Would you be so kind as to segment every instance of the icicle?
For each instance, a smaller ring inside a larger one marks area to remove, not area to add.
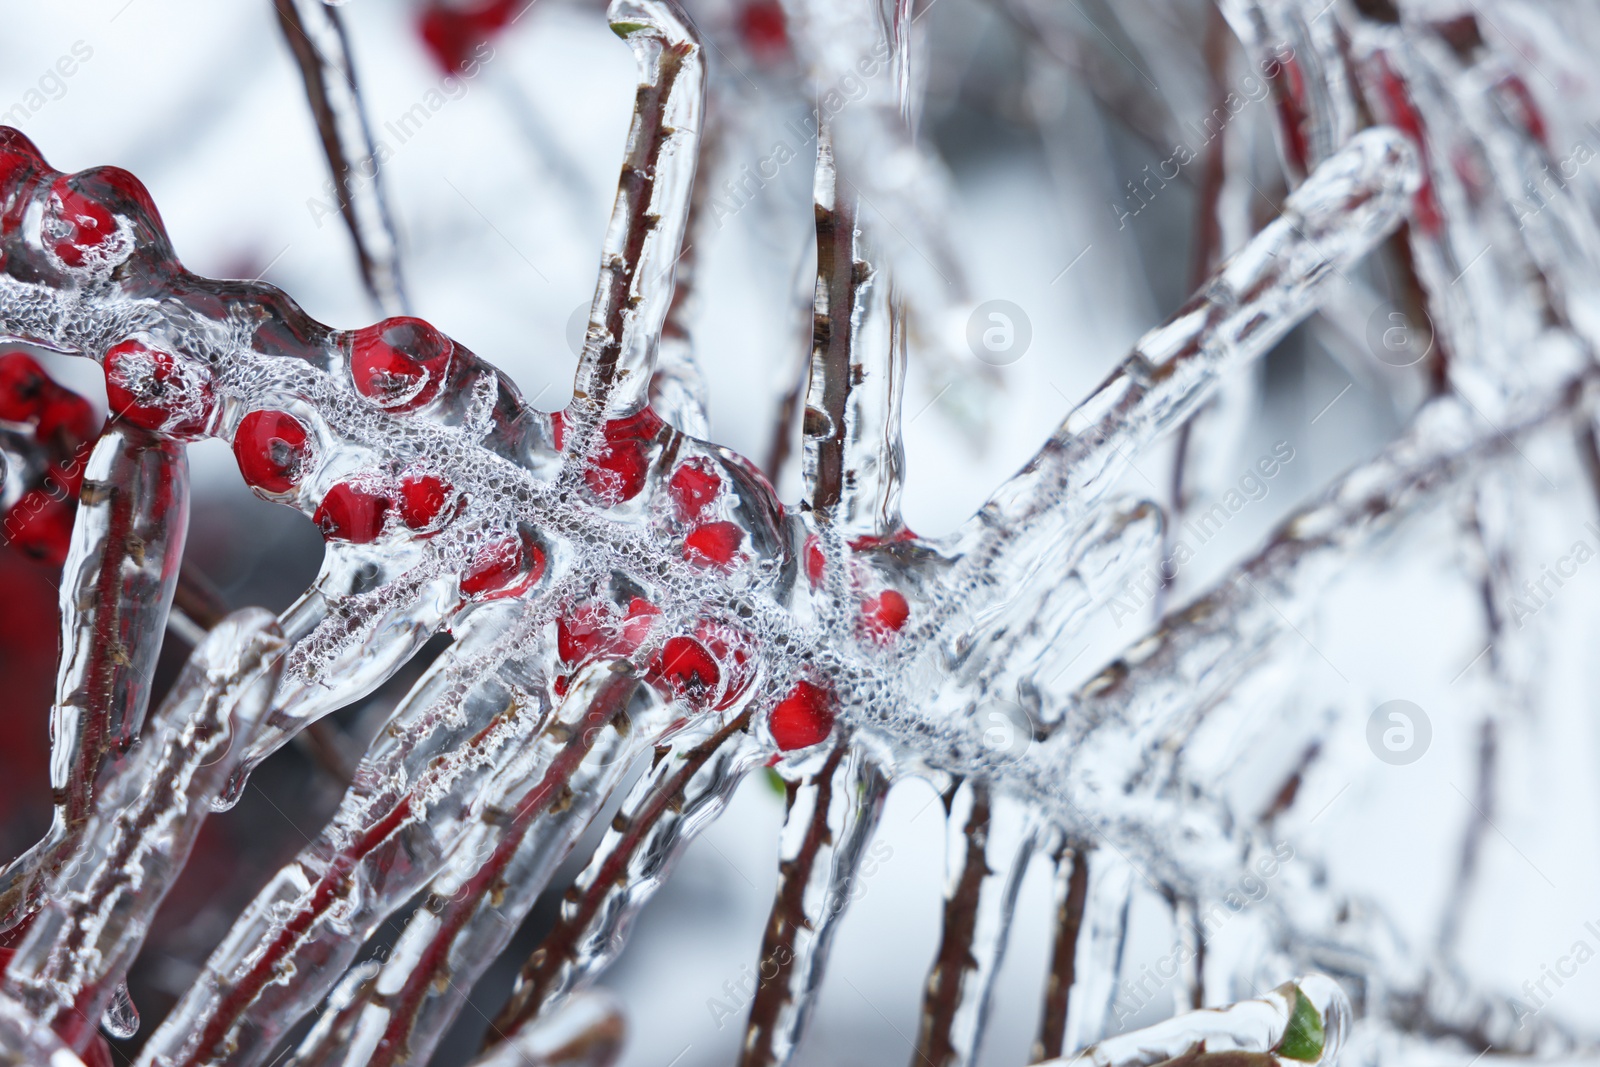
[[[1239,39],[1245,43],[1258,70],[1269,81],[1278,115],[1278,147],[1284,169],[1291,182],[1298,182],[1347,142],[1357,128],[1357,107],[1334,18],[1324,17],[1330,9],[1310,0],[1222,0],[1219,6]]]
[[[1068,1058],[1052,1060],[1045,1067],[1151,1067],[1165,1063],[1204,1066],[1242,1063],[1258,1067],[1295,1067],[1306,1064],[1329,1067],[1336,1063],[1350,1025],[1351,1011],[1348,999],[1335,981],[1315,973],[1284,984],[1260,999],[1241,1001],[1229,1007],[1186,1013],[1142,1030],[1103,1040]]]
[[[814,514],[843,538],[892,535],[900,529],[899,500],[904,463],[900,432],[900,404],[905,372],[904,321],[886,274],[869,263],[857,227],[855,196],[842,191],[834,163],[831,133],[825,124],[819,132],[814,188],[817,242],[817,276],[812,358],[804,418],[806,498]]]
[[[645,724],[624,714],[638,683],[626,670],[600,672],[574,686],[524,769],[490,783],[481,800],[484,816],[428,886],[428,897],[413,915],[381,970],[309,1036],[294,1056],[297,1067],[378,1067],[425,1063],[482,973],[506,946],[557,866],[605,803],[638,752],[651,741]]]
[[[100,1025],[109,1035],[120,1040],[130,1039],[137,1034],[140,1024],[140,1015],[127,986],[126,980],[121,980],[115,985],[110,1003],[102,1015]]]
[[[387,202],[380,160],[374,147],[345,31],[337,10],[320,0],[273,0],[285,39],[299,66],[332,175],[331,194],[351,233],[363,282],[382,314],[389,316],[408,314],[400,263],[399,241]],[[313,199],[310,203],[331,213],[333,206]]]
[[[791,1062],[819,993],[833,937],[854,894],[857,875],[878,822],[889,781],[867,755],[857,747],[842,741],[833,749],[817,771],[789,787],[788,808],[781,843],[779,885],[765,931],[756,970],[758,979],[739,1059],[740,1067],[767,1067]]]
[[[704,62],[698,37],[675,0],[613,0],[607,14],[613,29],[634,51],[642,72],[622,173],[601,262],[601,269],[573,392],[581,420],[571,448],[587,448],[587,430],[598,430],[599,420],[632,414],[646,401],[660,337],[671,299],[675,264],[683,243],[695,173],[704,103]]]
[[[1112,665],[1081,687],[1065,729],[1046,745],[1070,750],[1074,779],[1091,793],[1119,794],[1136,780],[1161,781],[1147,762],[1155,750],[1192,728],[1193,720],[1285,629],[1283,611],[1309,604],[1307,593],[1321,584],[1370,537],[1489,457],[1509,450],[1511,440],[1566,410],[1569,399],[1501,432],[1483,424],[1470,409],[1446,397],[1420,412],[1413,428],[1376,459],[1349,472],[1317,501],[1284,521],[1263,550],[1189,606],[1169,617],[1153,637],[1142,643],[1136,656]]]
[[[39,1025],[50,1025],[81,1052],[95,1036],[94,1023],[110,1011],[127,1037],[138,1022],[122,981],[164,896],[181,871],[209,808],[209,800],[227,779],[239,740],[247,736],[266,706],[281,671],[284,645],[273,615],[261,609],[247,609],[225,619],[193,653],[179,681],[116,771],[106,780],[80,844],[50,883],[47,902],[4,974],[4,993],[26,1006]]]
[[[495,1044],[537,1018],[547,1004],[575,989],[584,989],[620,952],[631,923],[664,881],[673,864],[700,831],[720,814],[758,753],[747,734],[751,714],[746,712],[724,726],[704,725],[679,735],[631,790],[606,835],[569,893],[559,921],[523,966],[511,998],[492,1023],[485,1045]]]
[[[966,707],[973,706],[975,693],[1009,701],[1036,684],[1035,679],[1056,677],[1071,640],[1095,610],[1109,605],[1113,623],[1119,623],[1150,602],[1161,581],[1156,561],[1165,525],[1160,509],[1150,501],[1109,501],[1075,543],[1063,544],[1059,528],[1038,527],[1014,543],[1006,558],[1021,578],[1012,585],[1008,599],[977,614],[969,630],[954,641],[951,659],[960,664],[962,681],[972,678],[971,687],[934,698],[941,707],[952,697]],[[1062,709],[1034,709],[1049,717]]]
[[[1022,876],[1032,853],[1037,824],[1027,805],[990,791],[987,786],[968,782],[961,785],[949,803],[945,897],[942,935],[927,982],[913,1063],[944,1067],[973,1063],[981,1045],[991,992],[1005,951],[1010,922]]]
[[[612,1067],[622,1054],[625,1032],[623,1007],[612,995],[599,991],[576,993],[564,999],[555,1011],[525,1027],[509,1039],[473,1061],[471,1067]]]
[[[289,669],[268,716],[243,757],[228,788],[218,799],[218,807],[231,808],[243,793],[251,770],[310,724],[376,690],[417,653],[461,606],[456,581],[451,574],[408,583],[398,575],[379,596],[364,597],[353,590],[371,579],[372,565],[345,559],[338,545],[327,547],[318,584],[282,613],[280,620],[292,648],[303,648],[320,634],[331,630],[346,639],[326,657],[289,656]],[[406,560],[390,560],[403,568]]]
[[[1041,1029],[1041,1044],[1075,1050],[1101,1038],[1109,1027],[1121,972],[1135,870],[1125,857],[1111,849],[1072,848],[1072,870],[1066,873],[1066,885],[1058,888],[1058,899],[1062,899],[1052,959],[1052,993],[1044,1020],[1051,1029]],[[1082,896],[1081,911],[1073,912],[1077,894]],[[1058,879],[1066,869],[1058,866]]]
[[[117,765],[140,729],[178,575],[188,519],[188,476],[182,446],[134,428],[113,427],[104,434],[90,455],[60,590],[63,653],[52,714],[51,784],[57,800],[52,827],[44,839],[8,866],[0,877],[0,929],[10,929],[38,907],[42,889],[64,859],[76,849],[94,805],[94,784],[106,767]]]
[[[0,1067],[85,1067],[84,1061],[48,1027],[40,1026],[22,1006],[4,995],[0,995]]]
[[[700,256],[698,249],[714,241],[714,233],[721,225],[721,215],[708,210],[715,188],[706,176],[715,172],[722,155],[727,120],[721,116],[728,104],[713,92],[706,97],[697,171],[703,177],[692,185],[683,249],[675,264],[675,282],[663,326],[657,362],[649,390],[649,405],[669,424],[692,437],[709,438],[706,385],[692,344],[691,323],[698,308],[697,277]]]
[[[956,578],[968,582],[1018,530],[1058,510],[1070,526],[1081,523],[1143,447],[1181,422],[1214,390],[1220,375],[1263,354],[1315,305],[1317,285],[1361,257],[1399,221],[1415,182],[1414,152],[1400,135],[1381,128],[1364,131],[1321,167],[1285,204],[1285,214],[1260,232],[1169,322],[1145,335],[1131,356],[1073,413],[1025,469],[1001,488],[966,529],[968,550]]]
[[[883,16],[885,4],[826,0],[809,3],[785,2],[786,17],[817,96],[814,122],[829,120],[847,193],[884,224],[871,226],[874,244],[884,255],[878,269],[891,268],[900,292],[935,331],[945,322],[952,302],[959,307],[967,301],[965,277],[945,224],[952,196],[950,180],[941,163],[917,145],[905,111],[912,103],[904,80],[913,76],[904,62],[894,61],[909,48],[909,40],[898,41]],[[900,27],[909,38],[908,21]]]
[[[323,996],[376,927],[428,884],[483,821],[482,794],[488,783],[537,763],[549,751],[536,742],[547,711],[538,693],[528,691],[528,666],[512,653],[526,638],[514,604],[501,604],[500,611],[475,615],[400,707],[365,758],[332,823],[260,892],[207,962],[205,971],[147,1043],[140,1064],[261,1063],[280,1035]]]
[[[1069,846],[1064,841],[1055,847],[1051,858],[1054,869],[1054,934],[1039,1029],[1032,1051],[1030,1062],[1056,1058],[1062,1054],[1073,989],[1078,982],[1077,961],[1088,896],[1089,866],[1087,852]]]

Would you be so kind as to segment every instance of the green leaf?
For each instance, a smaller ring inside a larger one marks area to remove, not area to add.
[[[764,769],[767,782],[777,796],[781,798],[787,798],[788,792],[788,785],[784,778],[774,769],[769,767]]]
[[[1273,1051],[1281,1057],[1304,1062],[1314,1062],[1321,1056],[1325,1043],[1324,1030],[1320,1014],[1307,996],[1296,985],[1294,1006],[1284,1034]]]

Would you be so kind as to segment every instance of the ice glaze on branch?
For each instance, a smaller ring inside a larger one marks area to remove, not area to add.
[[[399,240],[387,201],[379,156],[367,121],[348,40],[337,9],[321,0],[273,0],[281,29],[304,79],[306,92],[332,176],[334,195],[353,239],[362,280],[381,313],[392,316],[408,314],[401,268]]]
[[[1388,131],[1368,132],[1307,181],[1285,216],[1252,242],[1170,326],[1159,329],[967,534],[939,545],[897,527],[899,346],[886,276],[861,268],[853,225],[832,232],[841,255],[823,263],[830,338],[813,376],[841,458],[826,482],[840,512],[788,513],[744,460],[671,430],[642,401],[671,288],[669,259],[680,246],[700,96],[698,51],[675,7],[641,3],[615,12],[646,71],[573,408],[550,416],[530,410],[505,378],[425,322],[401,317],[345,334],[314,323],[271,287],[200,280],[178,267],[143,188],[119,171],[57,176],[17,134],[4,142],[0,331],[101,360],[111,386],[127,395],[121,422],[174,441],[211,434],[228,440],[251,487],[312,516],[329,544],[319,582],[282,620],[291,649],[277,699],[241,762],[255,763],[305,723],[373,688],[444,625],[458,638],[402,705],[365,759],[333,825],[265,888],[208,962],[203,976],[145,1048],[145,1064],[254,1063],[332,987],[369,933],[426,885],[439,906],[414,915],[399,954],[371,982],[341,985],[341,1005],[301,1048],[302,1063],[336,1061],[358,1047],[390,1063],[424,1057],[461,1003],[458,992],[499,947],[621,770],[565,734],[607,708],[611,683],[637,675],[651,689],[626,737],[605,741],[621,760],[686,728],[720,730],[746,716],[755,745],[803,776],[835,745],[860,746],[862,775],[947,774],[1080,836],[1107,833],[1168,874],[1217,879],[1231,858],[1188,864],[1194,840],[1168,841],[1118,801],[1061,789],[1061,763],[1048,748],[1015,763],[986,749],[974,712],[989,683],[951,685],[974,648],[1007,647],[1029,663],[1098,596],[1088,573],[1040,600],[992,580],[996,560],[1021,567],[1067,545],[1069,562],[1127,560],[1159,525],[1151,509],[1133,505],[1099,526],[1089,519],[1117,466],[1200,400],[1222,371],[1261,352],[1313,306],[1316,282],[1351,263],[1396,222],[1413,178],[1406,147]],[[814,938],[795,938],[786,996],[760,1022],[757,1055],[787,1056],[816,980],[828,927],[813,924]],[[972,975],[950,969],[935,1028],[970,1047],[999,950]],[[871,819],[828,869],[803,874],[804,897],[847,884]],[[978,921],[1002,930],[1010,895],[1004,875],[980,903]],[[584,792],[540,816],[581,767]],[[697,782],[708,811],[721,802],[718,782]],[[795,931],[812,918],[787,908],[774,914]],[[886,314],[864,330],[863,294]],[[678,848],[684,833],[662,822],[662,847]]]
[[[60,587],[63,653],[51,715],[53,822],[45,838],[0,873],[0,929],[11,928],[39,907],[41,891],[64,859],[77,848],[93,809],[97,779],[124,756],[140,729],[149,699],[153,673],[178,575],[188,519],[188,474],[182,446],[134,426],[111,427],[96,445],[83,470],[83,489]]]

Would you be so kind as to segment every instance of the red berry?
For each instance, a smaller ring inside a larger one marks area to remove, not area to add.
[[[52,384],[38,417],[35,432],[36,440],[54,445],[64,451],[70,451],[98,436],[100,426],[88,401],[78,395]]]
[[[0,357],[0,420],[19,422],[30,421],[39,411],[46,393],[54,385],[36,362],[25,354],[13,352]]]
[[[413,530],[429,530],[438,523],[455,497],[455,492],[451,484],[436,475],[428,474],[408,474],[401,479],[398,504],[402,520]]]
[[[724,567],[731,565],[742,542],[744,531],[733,522],[719,521],[696,526],[685,539],[684,558],[694,563],[708,563]]]
[[[644,445],[634,440],[607,444],[584,473],[586,482],[593,494],[607,507],[635,498],[644,488],[648,467],[648,459]]]
[[[563,662],[575,664],[603,654],[626,656],[637,650],[647,636],[655,618],[661,612],[654,605],[640,597],[633,597],[625,613],[619,616],[607,602],[593,601],[579,605],[557,621],[557,640],[558,654]]]
[[[703,619],[696,626],[695,637],[709,650],[721,669],[725,682],[723,695],[717,704],[718,709],[730,706],[743,695],[755,678],[754,643],[747,633],[727,625]]]
[[[423,320],[410,317],[395,317],[356,331],[353,338],[350,369],[356,390],[379,407],[394,411],[411,411],[436,398],[447,374],[454,348],[452,341]]]
[[[642,644],[654,624],[655,618],[661,614],[661,610],[650,602],[640,597],[632,597],[628,606],[625,618],[622,624],[618,648],[623,654],[630,654]]]
[[[446,73],[455,73],[466,67],[480,45],[505,27],[515,13],[514,0],[491,0],[470,8],[451,7],[437,2],[430,4],[420,20],[419,31],[426,47]]]
[[[108,349],[104,363],[108,404],[112,417],[146,429],[163,430],[172,436],[189,437],[201,434],[209,420],[213,402],[212,388],[208,376],[179,363],[178,358],[167,352],[151,348],[136,340],[128,340]]]
[[[905,597],[896,590],[889,589],[874,597],[866,599],[862,604],[862,618],[864,626],[868,633],[881,639],[887,638],[890,634],[900,631],[909,617],[910,607]]]
[[[809,682],[800,681],[773,710],[769,718],[768,727],[774,741],[780,750],[791,751],[812,746],[826,739],[832,731],[835,718],[832,697],[827,691]]]
[[[782,55],[788,47],[785,18],[781,4],[774,0],[750,0],[741,8],[739,16],[739,29],[746,46],[760,58],[770,60]]]
[[[714,657],[702,644],[692,638],[677,636],[667,640],[652,662],[648,676],[651,683],[696,707],[704,707],[710,703],[721,680],[721,673]]]
[[[263,492],[282,493],[291,491],[299,482],[310,453],[307,430],[301,422],[285,412],[273,410],[257,410],[247,414],[241,421],[233,439],[233,450],[242,475],[247,484]]]
[[[543,551],[527,537],[519,535],[500,539],[480,547],[460,581],[460,589],[463,595],[475,600],[492,600],[519,594],[537,582],[544,572],[545,560]]]
[[[668,483],[678,518],[687,521],[697,518],[716,497],[722,488],[722,480],[718,474],[699,461],[690,461],[677,468]]]
[[[803,551],[804,564],[810,584],[814,587],[818,586],[822,581],[825,563],[825,558],[820,546],[820,539],[815,533],[807,536]]]
[[[56,180],[51,190],[44,233],[50,248],[61,261],[71,267],[79,267],[117,231],[114,216],[103,205],[71,188],[66,177]]]
[[[61,499],[37,487],[25,493],[5,516],[3,527],[10,544],[31,557],[53,566],[60,566],[67,556],[75,513],[75,502],[69,498]]]
[[[37,147],[18,130],[8,127],[0,127],[0,198],[10,191],[9,187],[30,170],[45,166]]]
[[[557,646],[559,658],[566,663],[581,662],[603,648],[609,635],[609,613],[604,605],[596,602],[590,602],[578,606],[566,615],[557,619]]]
[[[382,532],[392,502],[387,496],[341,481],[330,488],[313,515],[313,521],[319,527],[325,540],[366,544],[376,540]]]
[[[602,430],[603,442],[584,468],[584,478],[591,492],[605,506],[612,506],[634,498],[642,491],[646,483],[649,465],[648,444],[657,437],[665,425],[648,406],[633,415],[607,422]],[[554,442],[558,448],[565,448],[570,419],[561,412],[551,416]]]

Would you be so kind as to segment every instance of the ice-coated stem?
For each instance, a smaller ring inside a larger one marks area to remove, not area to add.
[[[1326,16],[1329,10],[1320,2],[1305,0],[1223,0],[1217,5],[1270,85],[1276,110],[1279,153],[1289,180],[1298,182],[1345,143],[1357,127],[1357,109],[1346,59],[1341,51],[1334,19]]]
[[[585,432],[595,430],[603,418],[632,413],[646,402],[662,331],[671,300],[675,267],[686,229],[697,161],[705,91],[704,61],[698,37],[676,0],[613,0],[607,12],[612,27],[633,49],[642,72],[619,185],[602,255],[600,272],[573,391],[581,424],[569,451],[589,446]]]
[[[0,993],[0,1067],[85,1067],[83,1060],[48,1027],[39,1025],[21,1004]]]
[[[757,966],[758,984],[751,1006],[739,1060],[740,1067],[772,1067],[790,1062],[802,1037],[821,986],[833,937],[856,890],[858,875],[881,814],[889,780],[860,748],[842,740],[828,755],[818,770],[788,787],[787,812],[781,846],[778,888],[765,930]]]
[[[1018,531],[1055,513],[1068,525],[1080,524],[1144,447],[1183,421],[1211,394],[1224,374],[1264,354],[1297,322],[1316,307],[1319,286],[1354,263],[1401,221],[1417,182],[1416,159],[1409,142],[1393,130],[1379,127],[1364,131],[1321,166],[1286,202],[1283,212],[1222,267],[1209,283],[1165,324],[1146,334],[1129,357],[1074,411],[1022,471],[1002,486],[966,528],[967,553],[958,570],[962,576],[982,574]]]
[[[333,194],[352,237],[363,282],[375,303],[386,317],[408,313],[401,271],[399,241],[387,201],[382,172],[367,119],[345,30],[336,8],[320,0],[274,0],[274,6],[286,41],[300,69],[332,177]]]
[[[904,463],[900,431],[900,407],[905,371],[903,310],[892,292],[887,273],[869,263],[858,226],[856,197],[841,189],[829,128],[819,129],[814,189],[817,270],[810,375],[803,418],[805,499],[820,522],[831,524],[845,538],[891,534],[900,527],[899,502]]]
[[[547,711],[539,698],[516,682],[522,672],[508,650],[526,638],[515,605],[498,605],[504,610],[475,616],[407,698],[365,758],[331,825],[263,888],[207,962],[204,972],[146,1044],[140,1064],[167,1067],[214,1062],[243,1066],[264,1061],[285,1028],[312,1008],[350,963],[366,937],[434,877],[484,816],[480,800],[486,783],[536,764],[550,754],[536,742]]]
[[[1057,846],[1051,858],[1055,870],[1054,885],[1054,934],[1039,1029],[1032,1052],[1031,1062],[1056,1058],[1063,1054],[1068,1018],[1072,1005],[1072,993],[1078,980],[1077,962],[1089,889],[1089,852],[1063,844]]]
[[[675,264],[675,278],[669,305],[664,319],[657,360],[649,391],[649,402],[658,415],[685,434],[703,439],[709,437],[707,387],[693,344],[692,323],[699,306],[697,282],[700,258],[699,248],[713,243],[715,231],[721,224],[721,210],[709,210],[715,187],[708,178],[715,172],[723,154],[727,119],[721,116],[728,105],[717,94],[708,92],[705,101],[697,172],[702,178],[692,184],[683,248]]]
[[[1346,474],[1317,501],[1286,519],[1263,549],[1192,604],[1168,616],[1154,635],[1140,643],[1137,654],[1115,662],[1080,688],[1061,732],[1045,744],[1066,754],[1076,782],[1093,793],[1163,780],[1155,755],[1193,727],[1213,699],[1288,628],[1284,611],[1308,606],[1307,592],[1327,581],[1372,535],[1441,491],[1489,457],[1510,450],[1514,439],[1568,412],[1581,395],[1575,386],[1557,403],[1502,431],[1482,423],[1470,408],[1447,396],[1422,409],[1409,431],[1376,458]]]
[[[126,971],[140,947],[156,910],[182,869],[216,792],[220,789],[247,736],[267,704],[282,669],[284,645],[275,617],[261,609],[246,609],[223,620],[192,654],[179,680],[116,773],[105,781],[79,845],[51,880],[47,902],[4,974],[3,992],[27,1007],[39,1024],[50,1025],[81,1053],[94,1037],[96,1023],[113,1002]]]
[[[626,1029],[622,1005],[612,995],[599,991],[586,991],[564,998],[555,1011],[525,1027],[503,1043],[491,1048],[472,1063],[471,1067],[610,1067],[621,1057]]]
[[[294,1062],[301,1067],[379,1067],[426,1062],[480,975],[504,948],[558,864],[604,804],[647,737],[624,716],[639,682],[632,670],[599,671],[573,687],[541,742],[549,751],[530,770],[490,787],[482,823],[429,886],[429,896],[405,927],[394,952],[377,976],[333,1014],[327,1015],[299,1049]]]
[[[1186,1013],[1144,1029],[1106,1039],[1072,1056],[1048,1061],[1043,1067],[1143,1067],[1165,1064],[1203,1067],[1333,1067],[1350,1025],[1351,1009],[1347,996],[1334,980],[1314,973],[1283,984],[1259,999],[1244,1000],[1222,1009],[1208,1009]]]
[[[41,891],[65,857],[73,852],[92,812],[97,781],[107,768],[116,765],[140,730],[179,572],[188,519],[188,473],[182,445],[133,428],[113,426],[101,438],[89,458],[60,591],[63,649],[52,711],[51,785],[57,802],[48,836],[0,873],[0,929],[9,929],[37,908]]]
[[[922,1062],[937,1067],[960,1067],[975,1060],[982,1041],[991,991],[1004,955],[1012,915],[1024,870],[1032,853],[1037,825],[1025,805],[1006,795],[994,793],[985,785],[968,781],[959,786],[951,800],[947,828],[945,898],[941,939],[927,981],[912,1067]]]
[[[748,711],[706,734],[702,729],[677,738],[630,791],[612,825],[564,903],[561,918],[522,967],[512,997],[496,1017],[484,1041],[487,1047],[519,1032],[556,998],[586,986],[620,951],[630,923],[663,882],[673,863],[700,830],[721,812],[757,754],[747,734],[751,716]]]
[[[1064,967],[1067,952],[1071,951],[1071,984],[1052,987],[1059,1004],[1062,1048],[1079,1049],[1103,1036],[1109,1027],[1129,931],[1129,916],[1136,871],[1125,855],[1110,847],[1074,847],[1074,862],[1085,873],[1068,875],[1067,891],[1070,897],[1075,880],[1082,877],[1084,900],[1076,934],[1069,946],[1064,927],[1057,930],[1052,965]],[[1058,920],[1074,918],[1070,910],[1057,910]]]

